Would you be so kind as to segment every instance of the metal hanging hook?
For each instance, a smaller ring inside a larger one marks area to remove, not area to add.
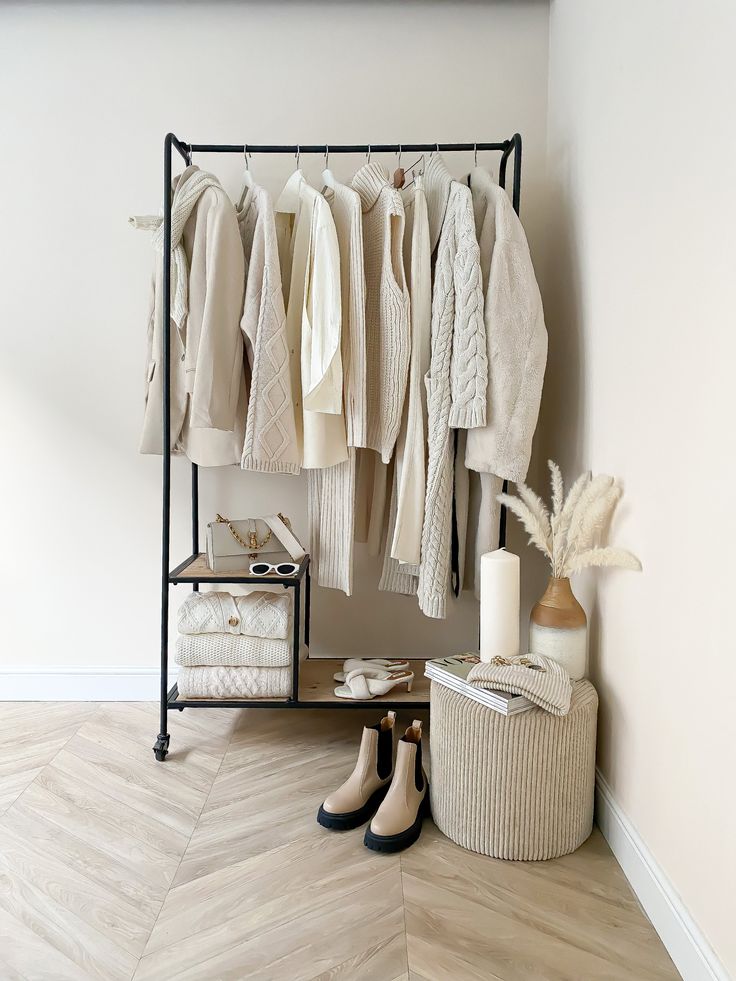
[[[301,153],[299,144],[297,144],[296,153],[295,152],[296,164],[296,168],[298,171],[300,164],[300,157]]]
[[[478,163],[478,150],[477,143],[475,143],[474,146],[474,165],[477,169]]]
[[[249,158],[248,145],[246,142],[244,145],[244,153],[245,165],[246,171],[249,171]]]
[[[193,153],[192,146],[190,143],[187,148],[188,166],[193,166]]]
[[[369,143],[366,156],[367,158],[367,163],[370,164],[371,158],[371,146]]]
[[[325,148],[324,161],[325,169],[329,169],[329,145],[325,144]]]
[[[401,169],[402,150],[402,146],[399,142],[398,146],[397,161],[397,165],[398,169]]]

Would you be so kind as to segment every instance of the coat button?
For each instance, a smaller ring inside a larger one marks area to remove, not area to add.
[[[185,359],[185,354],[183,353],[180,360],[183,362]]]
[[[235,617],[236,616],[231,616],[228,621],[229,625],[233,627],[237,626],[240,623],[239,618]]]

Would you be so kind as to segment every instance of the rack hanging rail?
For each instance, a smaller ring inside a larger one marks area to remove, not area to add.
[[[291,577],[269,577],[268,582],[294,591],[292,625],[292,690],[289,698],[241,699],[193,699],[180,697],[176,684],[168,687],[169,593],[171,584],[190,584],[195,592],[201,583],[263,583],[264,579],[242,574],[215,575],[208,568],[199,550],[199,472],[196,464],[191,464],[191,555],[172,570],[170,564],[171,474],[171,416],[170,409],[171,375],[170,354],[171,266],[166,261],[163,265],[162,343],[163,379],[162,547],[161,560],[160,692],[160,729],[153,749],[156,760],[163,761],[169,751],[168,711],[195,708],[364,708],[376,701],[383,708],[428,708],[430,703],[422,691],[401,700],[386,696],[366,702],[322,697],[332,668],[330,659],[313,659],[313,678],[300,690],[300,641],[308,647],[311,611],[311,583],[308,557],[301,561],[298,573]],[[171,255],[171,214],[172,148],[190,165],[193,153],[278,154],[345,154],[462,152],[500,151],[499,184],[505,188],[507,165],[513,153],[512,204],[518,215],[520,206],[522,140],[518,133],[502,142],[330,144],[208,144],[186,143],[170,132],[164,140],[163,205],[164,255]],[[505,544],[506,512],[501,508],[499,542]],[[302,623],[302,582],[304,586],[304,614]]]

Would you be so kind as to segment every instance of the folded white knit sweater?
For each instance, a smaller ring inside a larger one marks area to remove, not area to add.
[[[233,596],[225,590],[201,593],[191,593],[178,610],[178,630],[182,634],[222,633],[272,639],[285,639],[288,635],[291,606],[291,599],[287,592],[279,593],[255,591],[243,596]]]
[[[177,681],[178,690],[180,697],[227,698],[286,697],[291,693],[291,672],[289,668],[257,667],[198,666],[180,668]]]
[[[291,663],[291,642],[284,639],[261,638],[220,633],[205,633],[201,634],[182,634],[177,638],[175,650],[175,662],[183,666],[244,666],[261,668],[284,667]]]

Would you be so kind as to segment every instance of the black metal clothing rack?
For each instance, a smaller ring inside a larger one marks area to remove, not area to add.
[[[169,750],[168,711],[174,709],[211,707],[220,708],[262,707],[279,708],[360,708],[372,703],[358,700],[300,698],[300,641],[308,646],[311,612],[311,582],[308,555],[303,558],[295,576],[214,575],[205,564],[199,548],[199,477],[197,464],[191,463],[191,555],[172,570],[170,564],[171,472],[170,436],[171,422],[170,400],[171,382],[170,347],[171,261],[163,261],[162,353],[163,361],[163,445],[160,658],[160,727],[153,750],[157,760],[164,761]],[[266,581],[293,590],[292,690],[289,698],[229,699],[188,699],[179,697],[177,685],[168,686],[169,594],[170,585],[188,583],[197,592],[201,583],[262,584]],[[327,145],[190,144],[180,140],[170,132],[164,142],[163,191],[163,255],[171,257],[171,209],[172,149],[176,150],[187,164],[191,164],[193,153],[282,154],[357,154],[419,152],[500,151],[499,184],[505,188],[508,161],[513,156],[512,204],[518,215],[520,203],[522,143],[519,133],[502,142]],[[429,701],[407,700],[387,696],[379,699],[382,708],[398,708],[409,704],[414,708],[427,708]],[[502,507],[500,523],[500,543],[505,544],[506,514]]]

